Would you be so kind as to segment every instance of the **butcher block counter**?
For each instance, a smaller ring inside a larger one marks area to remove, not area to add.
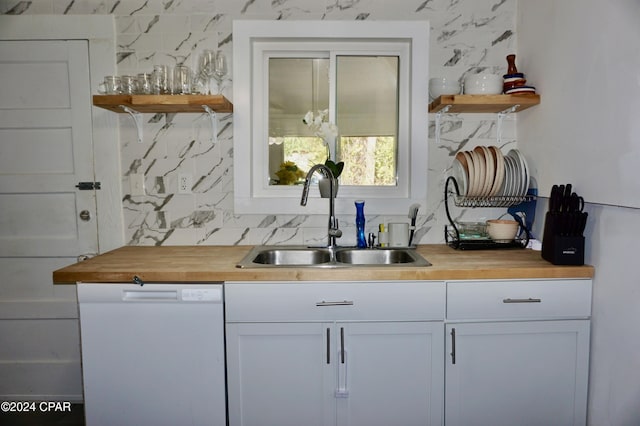
[[[137,277],[144,282],[212,282],[235,281],[360,281],[383,280],[438,280],[568,278],[593,278],[594,270],[593,266],[561,266],[553,265],[541,258],[540,252],[522,249],[465,251],[455,250],[445,245],[419,245],[416,250],[433,265],[426,267],[414,267],[408,266],[328,268],[300,267],[242,268],[235,267],[253,247],[244,246],[126,246],[52,272],[54,284],[73,284],[77,282],[99,282],[130,283]]]

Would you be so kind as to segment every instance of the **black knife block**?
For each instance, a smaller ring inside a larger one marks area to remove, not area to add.
[[[582,235],[572,235],[574,236],[563,235],[559,225],[558,216],[548,211],[545,218],[542,246],[542,257],[553,264],[558,265],[584,265],[584,255],[585,237]]]

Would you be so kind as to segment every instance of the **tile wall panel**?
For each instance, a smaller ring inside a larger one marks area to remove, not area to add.
[[[126,74],[150,71],[154,64],[174,65],[183,63],[196,68],[198,54],[205,48],[223,49],[231,59],[231,29],[233,19],[429,20],[431,24],[430,75],[463,78],[468,72],[487,71],[502,74],[506,68],[506,55],[517,51],[515,28],[517,0],[175,0],[143,0],[135,1],[99,0],[42,0],[22,1],[0,0],[0,14],[113,14],[116,20],[118,73]],[[218,142],[213,144],[207,115],[192,114],[144,114],[144,144],[138,144],[136,132],[129,117],[123,114],[120,118],[120,147],[124,193],[122,201],[127,243],[131,245],[210,244],[296,244],[325,242],[326,215],[235,215],[233,211],[233,153],[232,114],[219,114]],[[466,114],[445,116],[440,145],[435,144],[433,119],[429,131],[429,159],[424,162],[429,171],[428,205],[420,207],[416,238],[419,243],[438,243],[443,241],[443,227],[446,222],[443,203],[443,185],[453,158],[458,150],[497,143],[495,115]],[[455,216],[470,220],[495,217],[504,211],[491,209],[456,209]],[[503,126],[501,146],[505,152],[516,144],[515,117],[507,117]],[[128,194],[128,178],[133,173],[144,173],[148,195],[141,197]],[[354,216],[338,217],[344,233],[341,244],[354,244],[355,238]],[[177,194],[178,173],[192,173],[194,186],[192,194]],[[406,216],[395,217],[367,215],[367,232],[376,230],[379,222],[407,220]],[[231,99],[233,81],[226,82],[223,92]]]

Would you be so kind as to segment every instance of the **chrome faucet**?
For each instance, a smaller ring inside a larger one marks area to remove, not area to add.
[[[328,239],[328,247],[331,248],[336,247],[336,239],[342,236],[342,232],[338,226],[338,221],[335,216],[334,193],[335,178],[331,170],[326,166],[322,164],[315,164],[309,171],[306,176],[305,180],[300,204],[306,207],[310,184],[312,175],[318,170],[322,173],[323,177],[328,178],[330,183],[329,187],[330,191],[329,204]]]

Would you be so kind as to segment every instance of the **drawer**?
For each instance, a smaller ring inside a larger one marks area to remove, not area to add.
[[[278,322],[358,320],[369,321],[436,320],[443,321],[445,308],[445,283],[437,281],[383,281],[379,282],[225,282],[225,309],[227,322],[245,322],[274,321]]]
[[[528,280],[504,281],[471,281],[447,282],[447,320],[484,319],[507,320],[512,319],[573,318],[588,318],[591,314],[591,279]]]

